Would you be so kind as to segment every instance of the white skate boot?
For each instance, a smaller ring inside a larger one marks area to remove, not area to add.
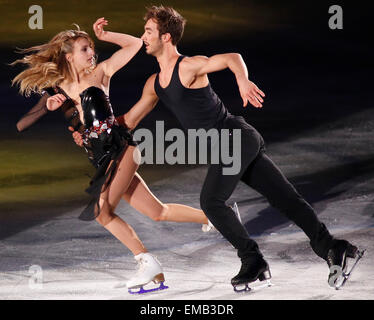
[[[208,224],[203,224],[202,227],[202,231],[204,232],[217,231],[213,224],[208,220]],[[240,222],[241,224],[242,222],[239,210],[236,201],[231,207],[231,208],[234,212],[236,216]]]
[[[231,207],[233,211],[234,211],[237,218],[240,222],[241,223],[242,223],[241,216],[239,211],[238,206],[236,202],[235,201],[232,207]]]
[[[141,294],[165,289],[169,288],[163,284],[165,280],[162,268],[160,262],[154,256],[149,253],[140,253],[134,257],[139,264],[139,268],[135,276],[126,283],[128,290],[129,294]],[[149,289],[145,289],[142,287],[151,282],[152,281],[157,284],[159,282],[160,286],[155,288]],[[131,289],[139,289],[138,291],[134,291]]]
[[[210,221],[211,220],[208,220],[208,224],[203,224],[202,227],[202,231],[205,232],[216,231],[216,229]]]

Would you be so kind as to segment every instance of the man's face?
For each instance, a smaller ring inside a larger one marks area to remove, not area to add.
[[[163,47],[163,43],[161,39],[160,38],[159,32],[157,24],[154,20],[150,19],[145,23],[144,29],[145,31],[141,38],[145,44],[147,54],[153,55],[157,55],[157,53],[161,51]]]

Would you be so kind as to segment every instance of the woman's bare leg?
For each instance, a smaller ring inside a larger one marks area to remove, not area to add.
[[[133,152],[139,152],[135,147],[128,146],[117,167],[116,173],[107,189],[100,195],[100,213],[96,220],[99,223],[109,231],[135,255],[147,251],[145,247],[132,227],[114,213],[114,211],[118,204],[122,196],[126,191],[131,183],[138,166],[133,160]]]
[[[190,222],[205,224],[207,224],[208,220],[203,211],[185,205],[177,204],[164,204],[158,199],[155,196],[149,189],[144,181],[137,172],[135,174],[128,188],[124,194],[123,197],[128,203],[138,211],[156,221]]]

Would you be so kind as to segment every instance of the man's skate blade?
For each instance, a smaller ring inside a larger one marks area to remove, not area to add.
[[[342,277],[341,278],[336,280],[335,287],[336,290],[338,290],[342,288],[349,279],[352,273],[356,266],[363,256],[366,250],[362,250],[364,251],[358,251],[356,256],[355,261],[348,273],[343,273]]]
[[[338,290],[343,287],[345,283],[347,280],[346,276],[344,276],[344,273],[340,278],[336,279],[334,288],[336,289],[334,290]]]
[[[242,284],[233,286],[234,291],[238,293],[251,292],[255,292],[263,289],[269,287],[274,286],[268,278],[264,284],[262,280],[260,283],[258,283],[256,282],[248,284]]]
[[[145,289],[144,286],[140,286],[132,288],[129,288],[128,291],[131,294],[142,294],[147,293],[154,292],[167,289],[169,288],[168,286],[164,285],[164,282],[160,282],[160,283],[159,287],[149,289]]]

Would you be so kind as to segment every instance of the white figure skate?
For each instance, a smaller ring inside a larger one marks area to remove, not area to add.
[[[154,256],[149,253],[142,253],[135,256],[135,260],[139,263],[139,269],[134,277],[129,280],[126,284],[130,294],[141,294],[161,290],[167,289],[169,287],[164,285],[165,280],[162,268],[160,262]],[[150,289],[144,289],[143,287],[152,281],[157,284],[161,284],[158,287]],[[137,288],[138,290],[133,291]]]
[[[235,201],[232,207],[231,207],[233,211],[234,211],[237,218],[240,222],[241,224],[242,222],[241,216],[240,214],[237,203]]]
[[[208,224],[203,224],[202,226],[202,230],[203,232],[207,232],[216,231],[216,229],[212,223],[208,220]],[[231,207],[231,208],[234,212],[236,216],[240,222],[241,224],[242,222],[239,210],[236,201]]]
[[[211,220],[208,220],[208,224],[203,224],[202,227],[202,231],[204,232],[208,232],[215,231],[216,229],[210,221]]]

